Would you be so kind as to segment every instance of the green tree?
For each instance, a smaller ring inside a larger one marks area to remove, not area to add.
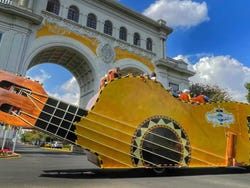
[[[189,88],[190,91],[192,96],[197,96],[201,94],[203,94],[207,96],[213,101],[230,101],[231,99],[231,97],[227,91],[222,89],[218,86],[216,85],[212,85],[197,83],[192,83]]]
[[[245,85],[244,85],[247,90],[248,90],[248,94],[246,96],[248,103],[250,103],[250,83],[245,83]]]
[[[32,130],[30,131],[26,131],[22,134],[21,139],[24,142],[36,142],[34,143],[38,142],[43,141],[49,136],[36,130]]]

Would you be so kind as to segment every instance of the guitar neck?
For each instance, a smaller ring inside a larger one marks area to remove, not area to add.
[[[46,103],[43,108],[41,113],[38,119],[35,124],[35,127],[40,130],[54,136],[59,138],[62,140],[66,140],[72,143],[75,143],[77,136],[75,133],[75,128],[76,130],[74,123],[78,122],[82,119],[80,118],[87,115],[88,111],[85,110],[73,105],[57,100],[53,98],[49,97]]]

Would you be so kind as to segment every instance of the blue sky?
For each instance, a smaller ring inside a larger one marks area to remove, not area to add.
[[[167,24],[174,30],[167,40],[167,55],[172,58],[182,59],[190,64],[189,68],[197,72],[195,76],[190,79],[193,82],[200,82],[213,85],[213,83],[228,91],[235,100],[240,101],[246,101],[245,96],[247,92],[243,85],[247,82],[250,82],[250,20],[250,0],[240,0],[236,1],[228,0],[147,0],[141,1],[123,0],[119,0],[120,3],[136,11],[156,20],[160,18],[166,20]],[[65,76],[63,80],[62,77],[56,78],[56,74],[53,74],[54,66],[48,69],[44,64],[31,69],[28,74],[32,77],[42,78],[46,90],[52,95],[70,100],[66,98],[71,95],[67,89],[70,82],[73,85],[74,80],[71,75],[63,73]],[[77,93],[76,96],[69,99],[77,100]]]
[[[228,0],[204,0],[206,1],[198,0],[186,0],[182,1],[188,3],[200,3],[198,4],[206,3],[208,20],[194,25],[189,24],[188,19],[186,25],[182,26],[170,26],[175,30],[169,37],[167,41],[168,47],[168,54],[170,57],[174,57],[180,54],[187,55],[203,54],[224,55],[229,55],[233,58],[235,58],[244,64],[250,65],[250,55],[248,55],[250,47],[250,21],[246,21],[250,19],[250,1],[246,0],[240,0],[236,1]],[[155,0],[136,1],[126,0],[120,0],[119,2],[128,7],[142,13],[152,4],[156,2]],[[166,4],[170,2],[182,2],[179,0],[165,0]],[[181,15],[184,20],[186,15]],[[178,10],[176,6],[176,15]],[[168,18],[166,17],[166,20],[168,24]],[[164,7],[162,9],[167,11]]]

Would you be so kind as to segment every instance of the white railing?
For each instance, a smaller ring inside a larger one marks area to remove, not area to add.
[[[11,0],[0,0],[0,3],[5,4],[12,5],[13,3],[13,1]]]

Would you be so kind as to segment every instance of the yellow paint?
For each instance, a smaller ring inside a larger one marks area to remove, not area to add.
[[[149,68],[152,72],[155,71],[155,68],[152,62],[149,58],[143,57],[134,53],[128,51],[120,48],[118,47],[116,47],[115,50],[116,54],[116,58],[115,61],[119,61],[119,60],[128,58],[136,60],[140,62]]]
[[[97,53],[97,48],[99,44],[100,43],[96,40],[98,39],[88,37],[85,35],[83,35],[77,34],[67,29],[59,27],[59,26],[55,24],[51,24],[47,22],[46,22],[44,26],[45,27],[43,27],[37,31],[36,37],[39,38],[47,36],[53,36],[55,35],[68,37],[80,42],[85,45],[95,54]]]
[[[132,162],[133,155],[142,156],[137,152],[131,150],[131,144],[137,130],[140,129],[140,125],[147,119],[154,116],[164,116],[176,122],[182,129],[186,135],[191,149],[190,155],[190,159],[187,165],[189,167],[215,167],[227,165],[227,136],[228,132],[232,132],[238,137],[235,146],[236,155],[234,160],[240,165],[249,165],[250,142],[249,141],[247,116],[250,115],[250,106],[246,104],[232,102],[210,103],[202,105],[185,103],[175,98],[164,89],[160,84],[150,80],[145,81],[138,78],[130,77],[116,80],[109,83],[103,90],[99,97],[99,99],[92,110],[80,122],[76,124],[77,144],[78,144],[94,153],[97,153],[102,162],[101,168],[115,168],[148,167],[141,162],[136,165]],[[234,115],[234,121],[223,126],[215,126],[207,120],[206,115],[218,108],[223,108],[228,113]],[[142,131],[141,134],[146,133]],[[142,139],[143,137],[137,139]]]
[[[86,46],[95,54],[97,54],[97,50],[99,43],[97,39],[88,37],[89,36],[84,35],[80,35],[69,30],[64,28],[62,28],[55,24],[53,24],[46,22],[44,26],[36,32],[36,37],[39,38],[47,36],[53,36],[55,35],[68,37],[80,42]],[[155,71],[155,68],[152,62],[149,58],[141,56],[123,49],[116,47],[115,49],[116,57],[115,61],[119,61],[119,60],[128,58],[136,60],[140,62],[146,66],[152,71]]]

